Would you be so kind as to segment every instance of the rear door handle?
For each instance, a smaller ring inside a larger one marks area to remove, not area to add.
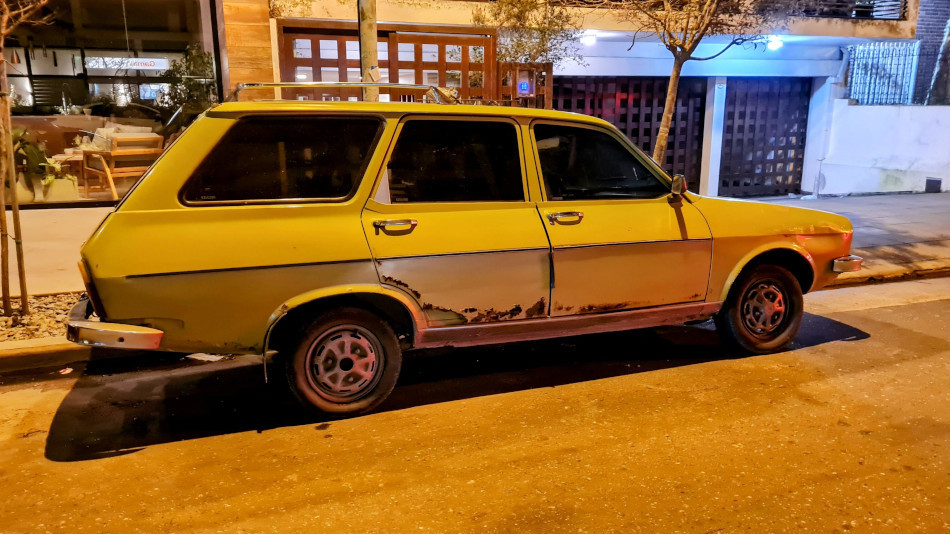
[[[579,224],[583,220],[584,214],[581,212],[561,212],[548,214],[547,217],[551,225],[553,225],[557,222],[561,222],[562,219],[572,219],[576,218],[578,220],[569,222],[565,222],[562,224]]]
[[[409,227],[409,231],[413,229],[417,226],[417,221],[414,219],[388,219],[384,220],[373,220],[373,226],[378,229],[384,229],[388,227]]]

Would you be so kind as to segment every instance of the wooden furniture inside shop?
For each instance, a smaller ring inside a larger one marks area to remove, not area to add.
[[[162,153],[163,137],[156,134],[117,134],[109,140],[111,145],[109,150],[91,151],[83,151],[82,160],[83,192],[88,199],[90,191],[109,191],[113,200],[119,200],[115,185],[117,180],[125,178],[138,179]]]

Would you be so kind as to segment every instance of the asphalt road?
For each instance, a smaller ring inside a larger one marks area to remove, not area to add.
[[[173,355],[133,354],[122,360],[99,360],[71,367],[0,375],[0,532],[696,532],[949,532],[950,522],[950,278],[822,292],[806,298],[809,313],[792,352],[747,358],[720,346],[708,324],[488,348],[431,352],[408,357],[400,384],[379,413],[338,421],[301,414],[273,387],[263,385],[260,363],[249,357],[207,363]]]

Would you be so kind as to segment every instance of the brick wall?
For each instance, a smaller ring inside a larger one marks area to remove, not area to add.
[[[950,19],[950,0],[921,0],[919,10],[916,33],[917,39],[921,41],[920,56],[918,67],[914,103],[920,103],[924,102],[934,74],[940,49],[946,34],[948,23]]]

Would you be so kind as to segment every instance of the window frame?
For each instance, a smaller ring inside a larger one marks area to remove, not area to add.
[[[644,153],[627,138],[614,129],[592,124],[558,120],[537,119],[532,121],[529,126],[531,147],[535,161],[538,180],[543,202],[603,202],[644,201],[655,200],[669,194],[672,186],[672,178],[650,157]],[[568,127],[595,131],[606,134],[617,141],[663,185],[667,192],[653,197],[626,197],[553,200],[549,198],[540,158],[535,131],[535,125],[546,125]]]
[[[210,151],[203,156],[179,189],[177,196],[180,204],[185,207],[257,206],[268,205],[326,204],[340,204],[348,202],[356,196],[370,169],[370,164],[376,153],[380,148],[380,142],[387,126],[387,119],[383,114],[367,113],[254,113],[243,115],[234,119],[232,124],[225,130]],[[360,181],[345,197],[310,198],[249,199],[245,200],[189,200],[185,198],[185,192],[194,179],[197,172],[211,156],[214,151],[236,126],[243,122],[262,119],[304,119],[311,119],[330,118],[343,120],[354,118],[367,118],[376,120],[378,124],[377,132],[370,145],[370,151],[362,165],[361,172],[363,177]]]
[[[511,206],[530,202],[530,194],[528,186],[527,159],[525,152],[525,140],[523,136],[521,123],[512,118],[502,116],[484,115],[430,115],[414,113],[405,115],[400,118],[390,144],[381,165],[380,172],[369,198],[378,204],[388,206],[426,206],[445,205],[456,206],[463,205],[470,206],[482,204],[503,205]],[[520,167],[523,198],[519,200],[476,200],[454,201],[402,202],[392,202],[391,196],[386,203],[379,202],[376,198],[384,180],[389,184],[389,165],[405,124],[415,120],[457,122],[488,122],[509,124],[516,133],[516,147],[520,160]]]

